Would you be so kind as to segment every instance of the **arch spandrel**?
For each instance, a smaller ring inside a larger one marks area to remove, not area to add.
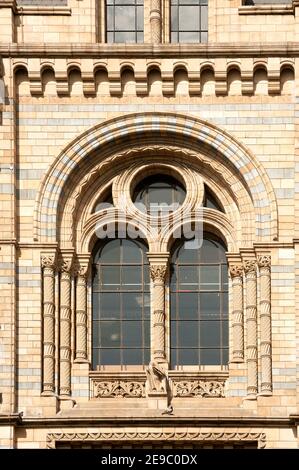
[[[277,208],[274,191],[265,170],[252,153],[227,132],[206,121],[194,117],[170,113],[144,113],[140,114],[130,114],[107,121],[85,132],[66,147],[51,166],[42,184],[36,201],[34,227],[34,236],[36,241],[49,242],[58,241],[66,246],[73,246],[72,234],[60,233],[59,220],[65,218],[64,226],[74,223],[74,217],[78,216],[77,206],[84,194],[84,183],[82,193],[77,190],[84,179],[87,186],[97,171],[102,174],[112,168],[121,152],[121,146],[124,139],[132,142],[131,150],[145,139],[150,147],[150,139],[155,146],[157,135],[163,141],[171,141],[182,149],[181,157],[188,161],[190,153],[196,154],[194,144],[198,143],[199,164],[205,167],[209,160],[203,156],[203,149],[209,149],[209,153],[214,156],[214,170],[218,166],[220,174],[224,167],[231,167],[240,180],[228,183],[236,193],[236,197],[239,207],[247,207],[248,217],[251,226],[245,238],[255,241],[270,241],[278,239]],[[67,194],[72,201],[63,200]],[[192,140],[192,149],[188,146]],[[185,149],[181,148],[183,140]]]

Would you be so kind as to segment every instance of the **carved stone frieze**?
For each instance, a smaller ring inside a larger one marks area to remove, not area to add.
[[[118,380],[114,381],[94,381],[94,398],[139,398],[145,397],[145,381],[143,382],[131,381]]]
[[[173,396],[176,397],[224,397],[224,381],[203,381],[197,380],[193,381],[189,380],[190,381],[173,381]]]

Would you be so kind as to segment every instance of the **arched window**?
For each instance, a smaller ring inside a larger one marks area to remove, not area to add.
[[[171,262],[171,277],[170,281],[171,303],[171,368],[183,365],[225,365],[228,361],[228,275],[225,248],[221,240],[209,233],[204,233],[203,245],[198,249],[189,249],[193,246],[184,240],[179,240],[174,247]]]
[[[118,239],[99,242],[94,251],[93,274],[93,357],[93,369],[98,365],[143,365],[149,363],[150,331],[150,291],[149,268],[146,254],[147,248],[140,240]]]

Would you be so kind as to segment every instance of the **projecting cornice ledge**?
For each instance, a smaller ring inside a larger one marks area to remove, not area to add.
[[[82,44],[72,43],[29,43],[25,44],[7,43],[0,43],[0,54],[3,57],[59,57],[89,57],[93,58],[126,57],[140,57],[144,58],[157,57],[161,58],[178,57],[182,56],[186,58],[193,57],[197,58],[230,57],[286,57],[290,56],[295,57],[299,57],[299,42],[275,43],[243,43],[224,43],[194,44],[163,44],[159,45],[147,44],[103,44],[99,43],[95,44],[89,43]]]

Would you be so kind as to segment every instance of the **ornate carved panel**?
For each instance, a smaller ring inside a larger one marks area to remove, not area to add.
[[[129,381],[118,380],[114,381],[96,381],[93,383],[94,389],[94,397],[97,398],[141,398],[145,397],[145,382]]]
[[[194,380],[196,381],[188,380],[184,381],[180,380],[181,381],[173,381],[173,396],[176,397],[219,397],[217,398],[224,397],[224,381],[214,381]]]

